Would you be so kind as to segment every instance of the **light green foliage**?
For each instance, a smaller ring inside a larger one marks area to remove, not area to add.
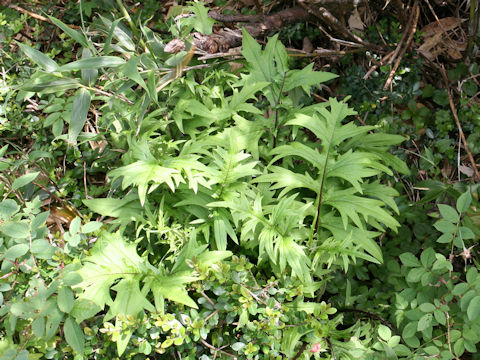
[[[73,46],[75,55],[64,57],[21,43],[19,48],[34,66],[30,77],[7,85],[17,96],[8,100],[9,106],[34,99],[38,102],[38,115],[29,126],[38,132],[34,150],[24,155],[22,149],[3,147],[0,151],[1,188],[0,217],[0,350],[6,350],[5,358],[146,358],[204,359],[236,356],[240,359],[352,359],[440,357],[446,359],[475,349],[480,303],[476,268],[470,264],[464,278],[453,268],[451,256],[432,246],[444,243],[467,257],[479,236],[469,215],[475,199],[465,191],[454,206],[440,204],[435,228],[442,233],[433,245],[383,252],[390,237],[402,236],[404,201],[390,184],[410,172],[406,164],[389,151],[404,141],[404,136],[385,133],[379,126],[359,126],[353,123],[355,112],[346,99],[314,103],[310,92],[336,78],[335,74],[315,70],[312,63],[297,70],[278,36],[270,37],[264,47],[243,30],[243,67],[233,74],[229,64],[216,60],[193,71],[187,67],[194,53],[190,31],[211,34],[213,22],[204,3],[196,1],[171,10],[177,14],[189,12],[194,16],[167,19],[172,35],[185,41],[185,49],[173,55],[163,51],[168,40],[139,21],[118,2],[123,19],[101,16],[88,26],[74,29],[54,17],[49,17]],[[371,316],[372,322],[347,317],[349,306],[368,300],[382,306],[388,320]],[[366,272],[383,266],[390,268],[377,276],[396,287],[394,296],[374,279],[370,289],[358,284],[367,278]],[[77,208],[59,227],[51,213],[41,210],[42,205],[66,209],[73,205]],[[419,124],[425,114],[412,101],[403,116]],[[80,2],[81,9],[89,17],[93,2]],[[443,92],[431,90],[435,102],[444,104]],[[436,166],[435,157],[424,156]]]

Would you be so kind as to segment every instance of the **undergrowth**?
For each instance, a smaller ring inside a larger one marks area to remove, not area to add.
[[[1,136],[8,139],[0,151],[1,188],[0,217],[0,359],[182,358],[187,359],[244,358],[248,359],[459,358],[466,352],[475,353],[479,339],[480,289],[474,251],[479,236],[477,187],[462,184],[441,188],[427,201],[441,199],[445,204],[419,206],[407,201],[399,182],[412,176],[409,166],[390,150],[403,144],[406,136],[387,133],[385,122],[358,126],[348,98],[316,102],[310,96],[323,83],[333,82],[337,75],[314,70],[313,63],[301,69],[290,69],[292,62],[277,36],[269,38],[264,49],[244,30],[241,59],[234,62],[214,61],[205,66],[193,58],[194,47],[188,34],[193,30],[209,33],[213,24],[201,2],[185,8],[194,15],[166,24],[174,36],[183,38],[185,49],[173,54],[165,51],[167,40],[143,25],[136,25],[125,10],[122,18],[94,16],[88,32],[72,28],[54,17],[49,17],[73,46],[72,59],[41,51],[33,44],[8,41],[23,52],[23,69],[2,87]],[[427,116],[412,102],[401,117],[422,127]],[[29,102],[35,111],[22,124],[19,114]],[[16,138],[21,127],[28,129],[28,139]],[[439,110],[427,121],[447,116]],[[89,1],[85,15],[90,17],[94,4]],[[453,129],[438,127],[439,134]]]

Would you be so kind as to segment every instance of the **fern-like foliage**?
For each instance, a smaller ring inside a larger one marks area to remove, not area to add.
[[[345,254],[359,254],[359,247],[371,256],[362,255],[372,260],[382,261],[381,251],[373,239],[379,232],[368,231],[369,226],[381,232],[388,228],[396,230],[399,225],[392,215],[392,211],[398,211],[393,199],[396,191],[379,183],[376,178],[383,173],[391,174],[386,147],[400,142],[404,139],[399,136],[389,136],[382,139],[382,144],[376,144],[374,140],[379,138],[377,134],[368,133],[375,129],[370,126],[356,126],[353,122],[343,123],[346,118],[356,113],[344,103],[330,98],[328,106],[318,106],[315,112],[310,115],[300,114],[285,123],[298,131],[296,141],[274,148],[271,152],[273,158],[269,167],[270,173],[262,175],[253,181],[260,183],[272,183],[272,189],[281,189],[280,198],[290,193],[299,193],[300,188],[308,189],[304,196],[308,200],[308,192],[315,196],[315,216],[311,230],[311,237],[316,236],[319,242],[327,241],[317,235],[326,236],[319,229],[327,230],[335,241],[327,240],[330,245],[315,247],[316,256],[322,257],[321,253],[334,244],[345,249]],[[312,170],[302,173],[297,172],[293,166],[288,167],[273,165],[281,160],[285,166],[294,161],[304,162]],[[376,151],[363,151],[362,144],[370,144]],[[312,142],[307,136],[306,130],[314,134],[317,139]],[[339,243],[340,239],[348,239]]]

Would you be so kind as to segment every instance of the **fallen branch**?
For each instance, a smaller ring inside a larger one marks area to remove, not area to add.
[[[476,181],[480,181],[480,174],[473,156],[470,150],[464,133],[460,122],[452,96],[450,91],[448,77],[445,70],[443,63],[440,67],[441,74],[444,80],[445,86],[449,100],[450,107],[456,123],[461,139],[466,151],[471,164],[474,171]]]
[[[399,53],[395,63],[383,88],[383,90],[387,90],[391,85],[394,76],[406,51],[410,46],[417,28],[420,12],[420,8],[417,0],[416,0],[412,10],[414,17],[413,24],[409,33],[409,35],[405,45]]]
[[[52,21],[48,18],[25,9],[19,6],[12,4],[7,4],[8,7],[24,14],[26,14],[35,19],[54,25]],[[66,25],[70,27],[70,28],[74,29],[78,29],[81,27],[74,25]]]

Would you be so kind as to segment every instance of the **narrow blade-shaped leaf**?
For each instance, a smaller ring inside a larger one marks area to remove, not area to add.
[[[113,56],[99,56],[93,57],[85,58],[72,62],[62,66],[57,70],[62,71],[83,70],[90,69],[97,69],[107,67],[117,67],[121,65],[125,64],[125,60],[119,57]]]
[[[30,46],[21,43],[17,43],[26,56],[30,58],[33,62],[40,66],[43,69],[48,72],[53,72],[57,71],[59,67],[57,63],[46,55],[39,51],[30,47]]]
[[[84,35],[78,31],[71,28],[69,26],[58,19],[54,17],[50,16],[47,17],[64,32],[73,39],[83,46],[88,48],[88,42]]]
[[[68,137],[70,142],[75,143],[77,138],[79,134],[83,128],[86,121],[91,99],[90,93],[86,89],[82,88],[77,92],[74,100],[72,112],[71,119],[68,132]]]

